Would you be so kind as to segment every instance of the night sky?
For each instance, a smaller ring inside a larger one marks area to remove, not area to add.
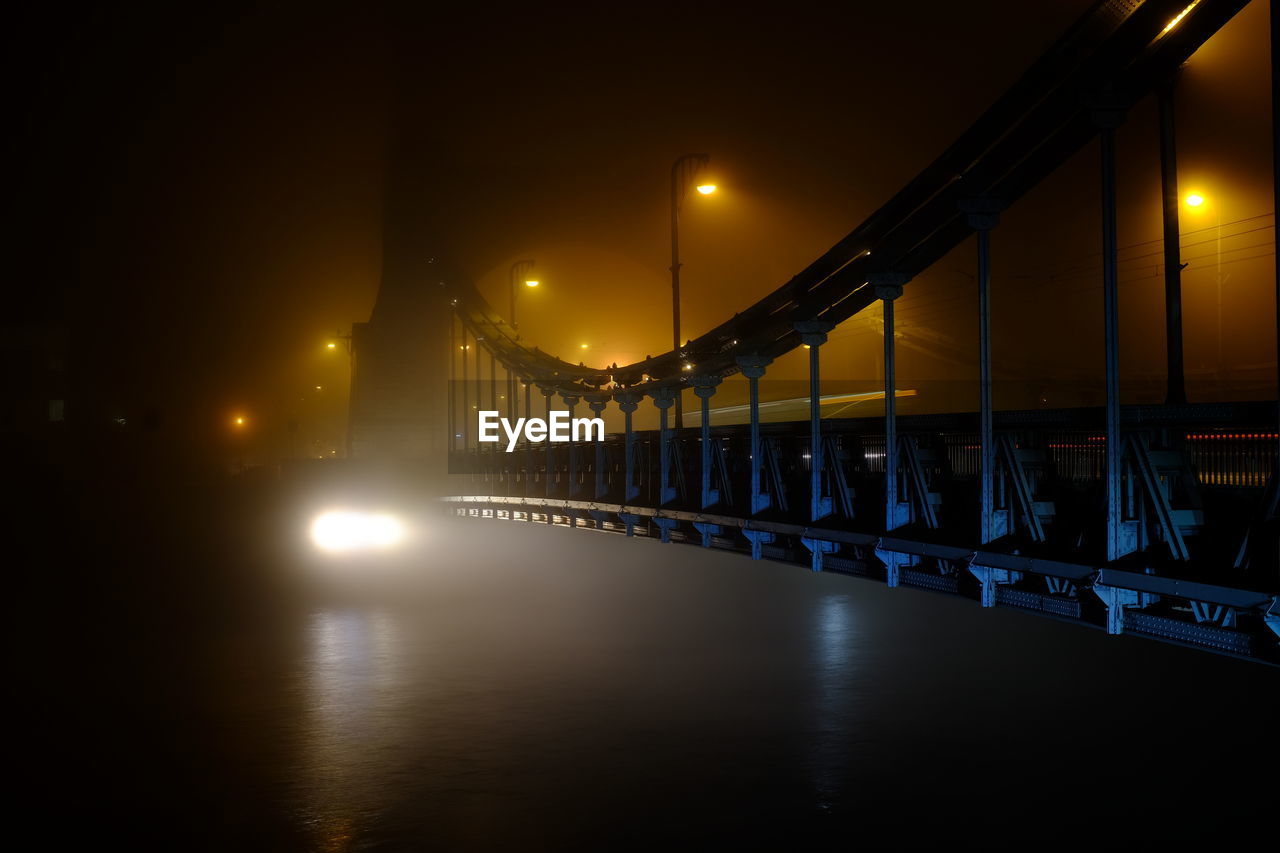
[[[233,412],[246,412],[275,437],[288,419],[301,421],[300,441],[318,448],[340,441],[345,413],[346,357],[323,347],[336,331],[369,317],[379,284],[382,193],[388,141],[406,111],[429,128],[431,238],[505,312],[508,268],[518,258],[535,257],[543,287],[522,295],[521,330],[530,343],[597,363],[630,362],[669,347],[667,180],[672,159],[689,151],[709,151],[718,195],[686,204],[683,231],[685,337],[693,337],[780,285],[879,206],[976,118],[1089,3],[1003,1],[917,7],[899,4],[785,4],[759,16],[733,5],[692,9],[682,4],[606,9],[487,6],[478,12],[228,5],[179,15],[159,7],[75,12],[25,7],[6,29],[7,89],[16,132],[7,135],[17,315],[69,323],[80,406],[94,418],[149,415],[172,441],[217,448]],[[1192,59],[1179,86],[1179,155],[1184,187],[1203,185],[1225,227],[1230,325],[1225,359],[1237,373],[1215,393],[1257,398],[1274,383],[1272,328],[1266,6],[1255,2]],[[997,378],[1023,382],[1000,406],[1027,406],[1037,376],[1056,371],[1101,388],[1096,153],[1092,145],[1006,216],[994,239]],[[1130,394],[1157,394],[1163,367],[1162,291],[1153,241],[1159,234],[1154,108],[1149,100],[1135,108],[1121,136],[1121,237],[1125,350]],[[924,408],[965,408],[973,391],[972,247],[966,244],[911,285],[898,313],[906,340],[899,373],[909,384],[961,380],[967,389],[919,400]],[[1187,270],[1188,376],[1216,379],[1215,246]],[[874,380],[880,343],[870,314],[835,331],[824,376]],[[798,357],[774,367],[776,378],[802,376]],[[1075,391],[1047,405],[1097,402]],[[1050,319],[1040,294],[1059,293]],[[1214,224],[1184,220],[1184,232]]]

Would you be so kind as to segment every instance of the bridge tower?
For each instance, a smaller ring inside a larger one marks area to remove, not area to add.
[[[433,150],[427,129],[406,97],[395,117],[395,129],[388,145],[382,231],[382,266],[378,296],[369,321],[354,324],[352,336],[353,358],[348,455],[356,459],[385,463],[414,463],[432,477],[444,474],[449,443],[447,410],[450,322],[452,318],[447,287],[450,275],[432,243],[435,233],[428,151]]]

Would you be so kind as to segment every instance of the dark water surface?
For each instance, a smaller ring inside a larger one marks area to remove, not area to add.
[[[187,502],[140,501],[82,520],[102,571],[67,577],[90,593],[80,605],[54,607],[56,582],[46,578],[15,620],[23,654],[20,726],[35,758],[22,777],[35,801],[57,804],[48,832],[144,849],[398,850],[651,848],[692,844],[770,845],[974,843],[989,846],[1100,845],[1121,838],[1205,838],[1272,820],[1278,791],[1263,778],[1274,763],[1280,690],[1277,670],[1002,610],[983,611],[969,601],[682,546],[510,522],[433,520],[420,552],[398,566],[365,567],[317,564],[271,531],[298,522],[261,498],[234,491]]]

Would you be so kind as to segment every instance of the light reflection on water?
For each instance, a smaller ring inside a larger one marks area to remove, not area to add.
[[[302,735],[305,751],[298,778],[298,791],[303,798],[302,819],[327,850],[346,850],[358,826],[374,820],[382,806],[382,791],[386,779],[400,773],[404,758],[402,735],[392,721],[405,717],[414,700],[412,686],[405,670],[402,627],[396,616],[380,610],[326,609],[314,611],[309,621],[310,653],[304,669],[307,701]]]
[[[817,599],[812,618],[814,692],[812,705],[815,716],[815,736],[812,740],[813,751],[810,762],[813,773],[813,785],[818,808],[830,809],[839,793],[839,782],[847,773],[849,757],[847,749],[850,733],[856,723],[854,698],[858,688],[860,650],[854,599],[848,595],[828,593]]]

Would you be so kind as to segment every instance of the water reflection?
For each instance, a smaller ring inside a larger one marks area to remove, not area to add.
[[[850,762],[850,742],[856,728],[855,699],[860,673],[860,637],[854,602],[849,595],[828,593],[818,598],[814,605],[811,636],[812,650],[814,737],[811,742],[810,769],[818,809],[828,810],[838,801]]]
[[[382,610],[328,609],[313,613],[309,622],[310,650],[303,672],[307,704],[303,735],[303,757],[297,784],[303,820],[323,850],[346,851],[362,825],[372,821],[381,809],[383,780],[396,774],[405,759],[390,721],[407,713],[413,695],[405,677],[404,638],[401,622],[395,615]]]

